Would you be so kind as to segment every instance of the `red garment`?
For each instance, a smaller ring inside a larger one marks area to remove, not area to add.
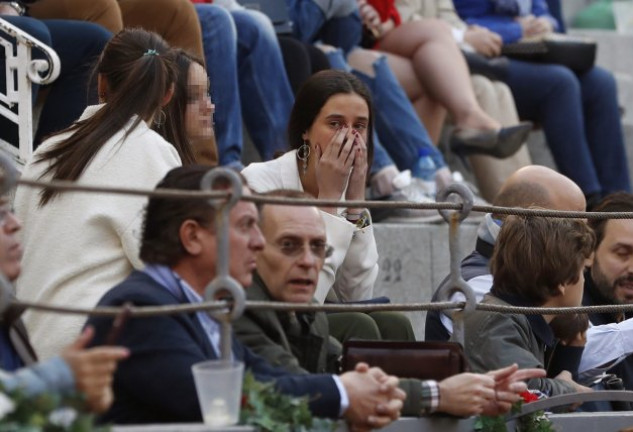
[[[393,20],[396,27],[401,24],[401,18],[395,6],[394,0],[367,0],[367,2],[373,6],[379,14],[381,19],[383,23],[391,19]]]
[[[189,0],[193,3],[213,3],[213,0]]]

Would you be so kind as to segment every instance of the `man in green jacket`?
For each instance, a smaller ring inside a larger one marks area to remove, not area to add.
[[[325,226],[316,207],[264,205],[260,213],[260,227],[265,239],[265,249],[257,256],[257,271],[253,284],[247,291],[248,300],[266,300],[296,303],[310,303],[317,284],[319,271],[331,249],[326,242]],[[336,360],[341,354],[341,345],[329,335],[328,320],[323,312],[310,313],[278,312],[270,310],[247,310],[235,324],[235,333],[242,342],[273,365],[298,373],[336,372]],[[439,411],[460,416],[478,415],[482,413],[493,415],[509,410],[511,404],[518,399],[518,393],[527,388],[521,380],[544,375],[541,369],[527,369],[519,371],[513,366],[484,374],[463,373],[438,382],[430,380],[400,379],[400,386],[408,394],[402,413],[411,417]]]

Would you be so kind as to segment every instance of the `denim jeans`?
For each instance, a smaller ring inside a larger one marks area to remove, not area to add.
[[[446,166],[443,156],[432,143],[427,132],[417,116],[407,96],[389,67],[383,55],[374,64],[374,78],[358,71],[352,70],[345,60],[341,51],[328,52],[328,57],[333,68],[350,71],[363,81],[372,93],[375,119],[374,125],[376,130],[374,142],[375,149],[372,172],[376,172],[381,168],[390,164],[395,164],[400,170],[413,169],[419,157],[419,149],[428,148],[437,169],[441,168]]]
[[[312,43],[317,41],[340,48],[347,53],[361,42],[362,35],[362,24],[358,10],[353,3],[349,6],[349,0],[338,0],[331,2],[332,8],[326,12],[313,0],[286,0],[290,17],[293,23],[293,30],[296,37],[306,43]]]
[[[293,95],[288,81],[276,36],[269,19],[257,11],[235,11],[229,12],[218,6],[197,3],[196,8],[201,23],[207,72],[211,83],[211,96],[216,106],[215,119],[215,128],[220,164],[240,166],[243,142],[242,117],[252,139],[263,160],[271,159],[276,150],[287,150],[286,125],[293,103]]]
[[[92,68],[112,34],[101,26],[92,23],[69,20],[43,20],[22,16],[2,16],[2,18],[53,48],[57,53],[61,62],[61,71],[59,77],[47,86],[49,92],[42,108],[34,143],[37,144],[48,135],[63,129],[79,118],[86,106],[97,102],[96,82],[88,83]],[[0,59],[0,80],[3,91],[5,87],[5,61],[3,52]],[[9,123],[2,118],[0,124],[2,131],[11,134],[9,131],[16,127],[13,123]],[[32,58],[43,58],[42,52],[34,48]],[[35,84],[32,89],[33,101],[35,101],[39,88]]]
[[[603,69],[595,67],[578,76],[561,65],[532,63],[510,59],[507,83],[513,93],[520,117],[541,123],[550,149],[560,172],[575,181],[586,195],[598,193],[603,196],[616,191],[630,191],[630,180],[617,100],[616,84],[612,75]]]

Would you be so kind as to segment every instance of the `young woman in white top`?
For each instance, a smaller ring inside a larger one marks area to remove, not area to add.
[[[289,122],[289,144],[295,149],[274,160],[250,165],[242,171],[253,191],[262,192],[274,189],[294,189],[301,190],[321,199],[338,200],[364,200],[367,175],[373,149],[372,131],[373,121],[372,101],[367,88],[354,75],[336,70],[326,70],[313,75],[298,92]],[[370,218],[366,209],[356,208],[339,209],[334,207],[320,207],[326,226],[328,243],[334,247],[334,253],[326,261],[320,275],[315,298],[322,303],[332,287],[342,301],[371,299],[378,270],[376,245]]]
[[[152,125],[163,122],[165,115],[160,112],[173,96],[176,73],[172,51],[158,35],[139,29],[127,29],[115,35],[105,48],[96,68],[100,105],[87,107],[81,118],[66,130],[46,140],[37,150],[24,170],[23,177],[42,180],[69,180],[85,184],[152,189],[169,170],[184,163],[193,163],[193,156],[186,140],[172,145],[151,129]],[[50,189],[41,190],[19,186],[15,200],[16,215],[24,222],[23,237],[24,253],[22,274],[17,283],[17,294],[20,299],[91,308],[106,291],[124,279],[133,268],[142,268],[142,263],[138,257],[140,228],[145,197],[113,194],[60,193]],[[49,314],[28,311],[24,317],[33,344],[40,357],[46,358],[56,354],[77,336],[85,320],[84,316]]]

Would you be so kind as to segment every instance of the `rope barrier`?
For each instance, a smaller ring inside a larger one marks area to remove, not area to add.
[[[21,179],[16,182],[23,186],[38,188],[48,188],[61,192],[74,192],[116,194],[172,199],[190,199],[194,198],[207,199],[229,199],[232,193],[221,191],[216,192],[169,189],[146,189],[115,187],[79,184],[75,182],[58,180],[49,182]],[[241,196],[241,200],[261,204],[281,204],[286,205],[358,208],[395,209],[457,210],[462,210],[462,204],[450,202],[418,203],[407,201],[378,201],[374,200],[360,201],[347,201],[278,197],[269,197],[257,195]],[[529,209],[493,206],[473,205],[472,212],[525,216],[595,219],[633,219],[633,212],[596,212],[566,211],[542,209]]]
[[[245,309],[252,310],[265,310],[307,312],[355,312],[400,311],[417,312],[426,311],[461,310],[466,306],[465,302],[400,303],[372,304],[306,304],[260,301],[245,301]],[[523,307],[478,303],[475,310],[491,312],[532,315],[544,314],[549,315],[560,315],[580,313],[610,313],[633,312],[633,304],[604,305],[554,308],[536,307]],[[174,315],[182,313],[192,313],[202,311],[211,311],[224,310],[230,306],[230,302],[219,301],[194,304],[185,304],[169,306],[134,306],[130,308],[130,317],[153,317],[163,315]],[[124,307],[108,307],[82,308],[59,306],[34,302],[16,300],[12,302],[15,307],[53,313],[74,314],[102,317],[115,317],[123,311]]]
[[[347,201],[269,197],[256,195],[240,196],[238,192],[206,190],[202,191],[129,188],[79,184],[71,181],[52,181],[48,182],[21,179],[16,182],[23,186],[39,188],[47,187],[60,192],[101,193],[172,199],[188,199],[197,198],[216,201],[216,205],[220,205],[222,200],[229,204],[239,199],[259,204],[350,207],[432,209],[443,211],[450,210],[466,215],[470,212],[463,204],[454,202],[416,203],[405,201],[388,202],[384,201]],[[280,302],[261,302],[247,301],[243,303],[246,309],[306,312],[339,312],[404,311],[414,312],[435,310],[440,311],[461,311],[468,308],[466,302],[407,303],[369,304],[292,304]],[[609,305],[561,308],[521,307],[506,305],[477,304],[475,310],[502,313],[525,314],[546,314],[553,315],[583,313],[610,313],[633,312],[633,305]],[[633,212],[584,212],[513,208],[490,206],[472,206],[472,211],[487,213],[530,216],[594,219],[633,219]],[[214,313],[225,314],[235,306],[233,302],[221,301],[207,301],[199,304],[188,304],[168,306],[156,306],[132,307],[128,310],[131,317],[147,317],[204,311]],[[54,313],[77,314],[96,316],[115,317],[124,311],[123,307],[76,308],[41,303],[14,300],[8,302],[16,307]],[[457,254],[452,254],[451,261],[457,262]]]

